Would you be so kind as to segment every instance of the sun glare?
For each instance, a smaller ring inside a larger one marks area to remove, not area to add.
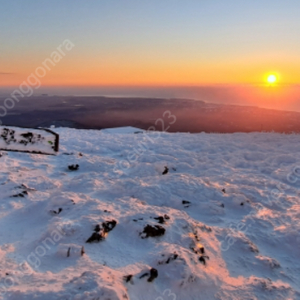
[[[277,76],[273,74],[270,74],[267,78],[268,83],[271,84],[275,84],[277,81]]]

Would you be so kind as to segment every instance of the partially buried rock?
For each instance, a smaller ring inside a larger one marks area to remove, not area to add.
[[[154,279],[158,277],[158,271],[155,269],[153,267],[150,271],[150,277],[148,278],[148,282],[150,282],[154,281]]]
[[[152,268],[150,271],[150,272],[151,273],[147,272],[143,274],[139,277],[141,279],[145,277],[149,276],[148,280],[146,281],[150,282],[154,281],[154,279],[158,277],[158,273],[157,269]]]
[[[79,169],[79,165],[77,164],[75,165],[69,165],[68,168],[70,171],[77,171]]]
[[[182,200],[182,204],[184,205],[188,205],[192,203],[191,202],[186,200]]]
[[[49,211],[54,214],[60,214],[61,213],[63,209],[61,208],[59,208],[58,211],[53,210]]]
[[[160,265],[164,264],[168,264],[173,261],[177,259],[178,258],[178,254],[176,252],[170,256],[169,257],[166,261],[159,261],[158,264]]]
[[[27,185],[23,184],[21,184],[18,188],[22,189],[26,191],[36,191],[36,189],[28,187]]]
[[[18,194],[13,195],[12,197],[16,198],[17,197],[26,197],[24,196],[29,194],[28,193],[27,191],[24,191]]]
[[[100,232],[101,229],[99,224],[97,224],[94,229],[95,232]]]
[[[105,239],[106,236],[108,232],[110,232],[116,226],[117,222],[114,220],[110,221],[107,221],[102,223],[102,229],[99,224],[96,225],[94,229],[94,233],[91,236],[86,242],[87,243],[99,242]]]
[[[203,255],[199,257],[199,261],[202,263],[204,264],[202,265],[206,265],[206,259],[210,259],[208,258],[210,257],[206,256]]]
[[[127,275],[123,277],[126,283],[128,283],[130,280],[131,282],[131,280],[133,276],[134,275],[129,274],[131,275]]]
[[[166,166],[165,165],[165,169],[162,174],[163,175],[164,175],[168,174],[169,170],[170,169]]]
[[[157,223],[164,224],[165,222],[165,221],[164,217],[161,216],[153,218],[159,222]]]
[[[104,238],[105,237],[101,234],[97,232],[94,232],[91,236],[86,242],[87,243],[99,242],[103,240]]]
[[[106,233],[111,232],[109,231],[113,230],[117,223],[115,220],[111,220],[113,221],[107,221],[102,223],[103,228]]]
[[[147,225],[144,229],[144,231],[140,234],[143,235],[142,238],[154,237],[161,236],[165,234],[165,228],[159,225],[151,226],[152,225]]]

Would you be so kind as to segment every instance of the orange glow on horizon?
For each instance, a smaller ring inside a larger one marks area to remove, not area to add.
[[[47,73],[46,76],[40,79],[42,86],[105,86],[202,86],[229,85],[290,85],[300,84],[300,77],[297,64],[293,68],[289,66],[280,66],[281,72],[264,73],[269,67],[265,65],[258,66],[254,65],[250,67],[243,65],[239,66],[237,62],[231,64],[227,63],[183,62],[178,62],[175,64],[161,61],[151,64],[151,62],[136,63],[119,63],[111,61],[105,62],[101,61],[93,63],[88,61],[85,65],[81,60],[75,64],[68,56]],[[10,74],[0,74],[0,86],[18,86],[30,76],[37,69],[28,65],[21,64],[21,67],[15,66]],[[276,79],[272,78],[271,83],[269,79],[272,74]],[[41,65],[37,63],[36,66]]]

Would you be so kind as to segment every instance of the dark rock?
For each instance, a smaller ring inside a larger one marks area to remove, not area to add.
[[[172,261],[173,261],[177,259],[178,258],[178,254],[174,253],[171,257],[170,256],[166,262],[166,264],[169,264],[171,260]]]
[[[165,228],[159,225],[151,226],[152,225],[147,225],[144,229],[143,233],[141,234],[145,234],[145,237],[142,238],[145,238],[152,237],[161,236],[165,234]]]
[[[11,197],[15,197],[13,198],[21,197],[26,197],[23,195],[27,195],[26,194],[22,192],[23,193],[16,194]]]
[[[206,265],[206,259],[210,259],[209,258],[208,256],[200,256],[199,259],[200,262],[204,264],[202,265]]]
[[[99,232],[94,232],[91,236],[86,242],[87,243],[99,242],[103,240],[104,238],[104,236],[103,235],[98,233]]]
[[[165,220],[169,220],[170,218],[166,213],[164,216]]]
[[[150,276],[148,280],[148,282],[150,282],[154,281],[154,279],[158,277],[158,271],[156,269],[152,268],[150,271]]]
[[[95,232],[100,232],[101,229],[99,224],[97,224],[94,229]]]
[[[184,200],[182,200],[182,204],[184,205],[191,204],[191,202]]]
[[[30,143],[33,137],[33,133],[29,132],[27,133],[21,134],[21,136],[29,140]]]
[[[117,222],[114,220],[110,221],[107,221],[102,223],[102,229],[99,224],[96,225],[94,229],[95,232],[92,235],[86,242],[87,243],[98,242],[104,239],[105,239],[106,234],[112,230],[116,226]]]
[[[175,253],[170,256],[169,257],[166,261],[162,261],[158,262],[159,265],[166,264],[168,264],[172,261],[176,260],[178,258],[178,254],[176,253]]]
[[[133,275],[129,274],[131,275],[127,275],[123,277],[126,283],[127,283],[132,279]]]
[[[67,257],[70,257],[70,252],[71,248],[69,246],[67,253]]]
[[[75,171],[79,169],[79,165],[77,164],[75,165],[69,165],[68,168],[70,171]]]
[[[204,257],[202,255],[200,258],[199,256],[199,261],[203,263],[205,266],[206,262],[206,261]]]
[[[58,211],[53,210],[49,211],[54,214],[60,214],[61,213],[63,209],[61,208],[59,208]]]
[[[148,271],[147,273],[142,274],[139,278],[141,279],[149,275]]]
[[[104,232],[108,233],[108,232],[112,231],[117,224],[118,223],[114,220],[110,221],[107,221],[102,223],[102,224],[104,231]]]
[[[153,218],[159,222],[157,223],[164,224],[165,222],[165,221],[164,217],[161,216]]]
[[[165,166],[165,170],[163,171],[162,175],[164,175],[168,174],[169,170],[169,168]]]

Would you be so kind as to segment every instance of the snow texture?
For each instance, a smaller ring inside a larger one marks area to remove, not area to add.
[[[0,177],[0,299],[11,300],[39,299],[48,300],[120,300],[125,299],[138,300],[181,300],[300,299],[300,225],[299,221],[300,213],[300,173],[299,162],[300,136],[269,133],[234,134],[130,133],[107,132],[59,128],[54,130],[61,136],[61,152],[56,156],[46,156],[15,152],[1,152],[0,157],[1,170]]]

